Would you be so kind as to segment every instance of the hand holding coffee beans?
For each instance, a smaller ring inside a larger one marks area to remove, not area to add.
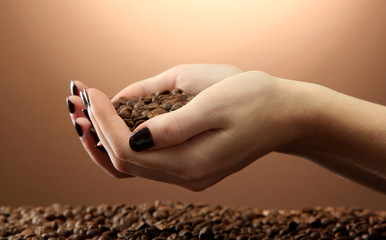
[[[132,84],[117,94],[112,103],[104,93],[95,89],[85,90],[86,86],[79,81],[72,85],[72,95],[66,100],[77,131],[86,149],[94,160],[111,174],[118,177],[138,176],[179,185],[192,190],[203,190],[272,151],[276,151],[303,156],[361,183],[386,193],[386,164],[386,133],[384,119],[386,119],[386,107],[357,99],[318,85],[275,77],[263,72],[257,71],[243,72],[233,66],[196,64],[198,65],[181,65],[170,69],[156,76]],[[183,90],[195,96],[193,101],[186,104],[191,98],[179,89]],[[94,126],[99,136],[91,134]],[[172,92],[159,91],[167,88]],[[103,145],[96,145],[100,140]]]

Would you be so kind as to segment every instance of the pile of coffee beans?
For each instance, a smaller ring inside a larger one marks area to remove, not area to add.
[[[97,240],[110,240],[114,239],[127,240],[133,239],[144,240],[150,239],[161,240],[188,239],[246,240],[259,239],[331,239],[342,240],[351,239],[355,240],[366,239],[386,239],[386,211],[372,211],[354,208],[347,208],[319,207],[288,211],[276,210],[263,210],[252,208],[236,208],[221,206],[212,206],[205,204],[186,204],[178,202],[158,202],[135,205],[127,205],[71,206],[56,204],[46,207],[38,207],[24,206],[15,208],[9,207],[0,207],[0,240],[17,240],[21,239],[36,240],[84,240],[88,239]]]
[[[176,110],[180,108],[190,101],[193,97],[186,94],[180,89],[177,88],[171,91],[166,90],[144,96],[138,97],[134,96],[129,98],[123,97],[119,98],[117,101],[113,102],[115,108],[120,117],[124,120],[126,124],[132,132],[138,126],[142,123],[149,119],[161,114]]]

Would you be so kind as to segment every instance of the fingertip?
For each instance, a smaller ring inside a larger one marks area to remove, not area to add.
[[[129,139],[129,144],[132,150],[138,152],[148,149],[154,146],[154,144],[150,130],[148,127],[144,127],[132,133],[132,134]]]
[[[82,128],[80,124],[76,121],[75,122],[75,128],[77,133],[79,137],[83,137],[83,133],[84,133]]]

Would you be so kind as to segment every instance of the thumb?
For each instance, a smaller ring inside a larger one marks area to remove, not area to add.
[[[130,146],[135,151],[141,151],[152,147],[155,149],[169,147],[176,145],[185,141],[194,136],[211,129],[218,128],[220,123],[216,120],[221,119],[220,114],[214,113],[213,105],[207,104],[201,104],[202,100],[197,95],[191,102],[177,110],[154,117],[140,125],[140,128],[133,133],[130,138]]]

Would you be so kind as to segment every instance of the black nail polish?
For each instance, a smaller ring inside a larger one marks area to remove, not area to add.
[[[154,143],[152,139],[151,133],[149,129],[150,128],[144,127],[146,128],[143,128],[134,132],[131,136],[129,142],[130,147],[135,151],[142,151],[151,147],[154,146]]]
[[[91,119],[88,113],[88,110],[86,109],[82,109],[83,114],[85,115],[88,120],[92,123]]]
[[[106,149],[102,146],[100,145],[95,145],[95,149],[96,148],[101,151],[105,153],[107,153]]]
[[[87,108],[88,107],[82,92],[79,93],[81,99],[84,106],[85,107]]]
[[[99,142],[99,138],[95,129],[92,125],[89,129],[90,132],[92,136],[98,140]]]
[[[75,123],[75,127],[77,132],[80,138],[81,137],[83,136],[83,131],[81,126],[76,122]]]
[[[85,102],[86,102],[88,108],[90,106],[90,102],[88,94],[87,89],[83,89],[83,97],[85,98]]]
[[[74,113],[75,108],[74,104],[70,101],[68,97],[66,97],[66,102],[68,109],[70,113]]]
[[[72,95],[78,95],[79,92],[77,87],[74,82],[75,81],[71,81],[70,86],[70,90]]]

